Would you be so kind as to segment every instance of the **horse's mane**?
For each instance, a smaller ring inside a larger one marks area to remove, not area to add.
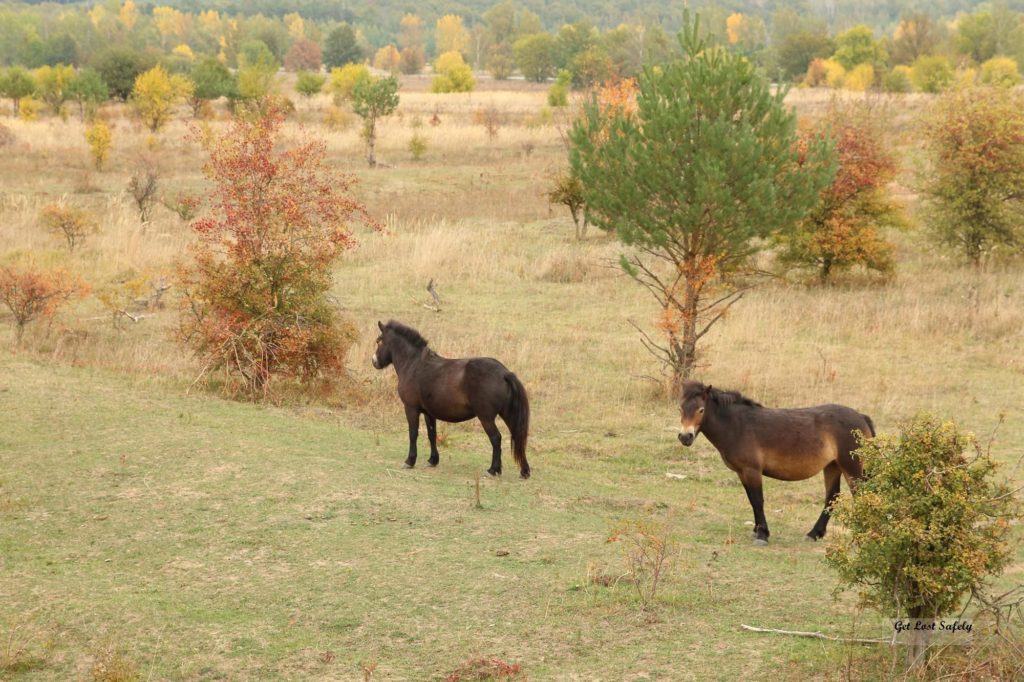
[[[740,405],[754,407],[763,407],[763,405],[752,399],[743,395],[737,391],[729,391],[710,387],[710,398],[723,407],[728,407],[734,405]],[[698,396],[704,393],[709,387],[698,381],[689,381],[684,384],[683,395],[684,401]]]
[[[416,330],[408,326],[394,320],[390,320],[384,327],[393,332],[398,336],[406,341],[418,349],[426,348],[428,344],[427,340]]]

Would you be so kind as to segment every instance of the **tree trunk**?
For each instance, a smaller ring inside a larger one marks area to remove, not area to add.
[[[366,135],[368,147],[368,151],[367,160],[370,168],[374,168],[377,164],[375,153],[375,121],[368,119],[366,126]]]
[[[695,282],[692,278],[696,276],[696,267],[688,267],[682,304],[684,308],[680,311],[682,316],[681,334],[674,350],[673,389],[681,389],[683,382],[692,377],[696,362],[697,324],[697,314],[700,295],[700,288],[703,282]]]
[[[915,628],[911,633],[911,637],[907,649],[907,664],[910,668],[927,666],[927,651],[930,641],[934,624],[934,619],[923,616],[924,608],[910,609],[910,620]],[[921,625],[925,629],[918,629]]]
[[[823,286],[828,284],[832,267],[832,263],[831,259],[827,258],[823,260],[819,273],[819,284]]]

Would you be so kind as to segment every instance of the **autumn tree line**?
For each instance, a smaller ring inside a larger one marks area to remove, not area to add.
[[[76,100],[98,98],[102,81],[110,98],[125,99],[136,76],[158,64],[169,73],[196,78],[199,65],[215,60],[236,74],[235,92],[242,98],[263,86],[267,73],[281,69],[313,73],[362,62],[393,74],[413,74],[429,70],[446,79],[435,84],[438,91],[471,90],[473,71],[501,79],[517,76],[542,83],[563,73],[574,88],[638,75],[644,63],[660,63],[679,50],[672,36],[679,19],[650,11],[615,20],[599,12],[565,21],[544,17],[511,0],[495,4],[472,15],[445,13],[359,16],[339,9],[340,20],[330,20],[309,6],[278,15],[246,14],[240,4],[237,14],[123,0],[110,0],[92,5],[12,5],[0,10],[0,65],[22,69],[4,78],[3,95],[15,101],[34,92],[25,75],[35,69],[69,67],[90,73]],[[732,11],[710,2],[701,11],[709,40],[745,56],[774,80],[853,89],[938,92],[963,79],[1016,84],[1024,51],[1024,14],[999,3],[968,11],[954,3],[944,5],[945,17],[916,11],[883,24],[853,22],[856,12],[836,17],[834,3],[784,3],[769,14],[753,5],[748,11]],[[40,96],[52,97],[53,88],[39,82]]]

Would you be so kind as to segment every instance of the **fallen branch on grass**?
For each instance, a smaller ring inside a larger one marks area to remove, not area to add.
[[[812,632],[794,631],[750,626],[745,624],[741,624],[741,628],[750,631],[755,632],[777,634],[813,638],[831,641],[867,644],[899,644],[902,642],[896,642],[890,639],[847,638],[829,635],[824,634],[820,632]]]

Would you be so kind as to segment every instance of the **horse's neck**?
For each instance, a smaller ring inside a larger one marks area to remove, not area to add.
[[[425,349],[417,348],[409,344],[402,342],[397,348],[392,350],[392,361],[398,374],[401,375],[414,365],[424,353]]]
[[[705,417],[701,426],[701,430],[711,443],[717,447],[728,435],[734,431],[734,425],[735,415],[733,414],[734,406],[725,406],[717,405],[714,410],[706,411]]]

